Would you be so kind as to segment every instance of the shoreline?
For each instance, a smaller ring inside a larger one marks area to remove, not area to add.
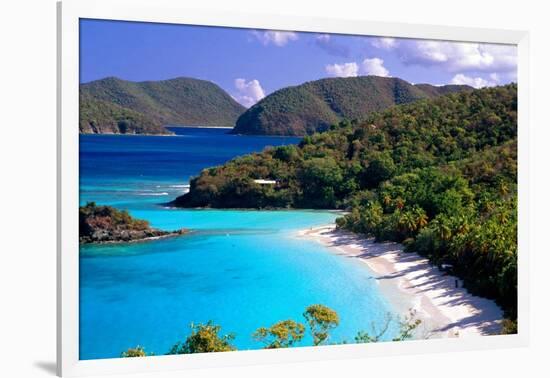
[[[229,130],[234,128],[234,126],[203,126],[183,125],[166,125],[165,128],[190,128],[209,129],[229,129]]]
[[[126,240],[111,240],[88,242],[79,242],[79,247],[86,245],[107,245],[128,244],[145,242],[158,240],[176,237],[190,234],[192,231],[186,228],[174,231],[169,231],[165,234],[134,239]]]
[[[125,134],[119,133],[85,133],[79,132],[79,136],[83,135],[90,136],[141,136],[170,137],[179,136],[175,133],[158,134],[148,133],[143,133],[139,134],[133,133],[123,133]]]
[[[305,209],[297,208],[276,207],[268,208],[249,208],[211,207],[181,207],[170,205],[173,201],[163,203],[158,204],[166,209],[179,210],[186,210],[209,211],[209,210],[216,211],[255,211],[253,212],[262,211],[284,212],[291,211],[318,212],[320,211],[329,213],[333,213],[341,215],[345,215],[349,213],[345,210],[333,209],[323,209],[303,208]]]
[[[440,271],[425,258],[413,252],[404,252],[401,244],[393,242],[375,243],[373,238],[364,238],[353,233],[335,229],[335,224],[298,231],[298,237],[311,239],[327,247],[333,253],[354,259],[366,265],[374,275],[384,296],[402,317],[411,309],[416,310],[416,317],[423,320],[414,338],[447,338],[500,334],[503,313],[499,306],[492,300],[471,295],[462,285],[462,280]]]

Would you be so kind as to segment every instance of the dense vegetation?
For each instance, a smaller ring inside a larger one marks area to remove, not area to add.
[[[295,135],[301,136],[328,129],[330,125],[335,124],[344,119],[365,119],[369,113],[385,109],[393,105],[408,103],[421,99],[436,97],[440,95],[458,91],[471,90],[471,87],[458,85],[434,86],[427,84],[413,85],[401,79],[371,76],[345,78],[329,78],[305,83],[297,86],[284,88],[271,94],[250,108],[238,118],[235,129],[231,132],[238,134]]]
[[[191,333],[184,341],[175,343],[166,354],[172,355],[180,354],[237,351],[237,348],[232,344],[235,334],[221,334],[221,327],[210,321],[204,324],[190,324]],[[293,347],[303,339],[306,327],[301,323],[289,319],[275,323],[269,327],[261,327],[252,334],[253,339],[262,343],[265,349],[272,349]],[[303,314],[313,341],[313,346],[326,345],[330,338],[330,331],[336,328],[340,322],[337,312],[322,304],[316,304],[307,307]],[[415,317],[415,312],[410,312],[408,317],[396,320],[399,327],[399,332],[391,341],[404,341],[412,338],[415,330],[422,322]],[[380,330],[364,331],[359,331],[354,339],[354,343],[362,343],[379,342],[387,331],[390,324],[394,320],[389,313],[386,322]],[[148,355],[143,347],[137,346],[122,353],[120,357],[144,357]],[[348,340],[342,340],[339,344],[347,344]]]
[[[182,235],[188,231],[184,229],[174,231],[165,231],[151,228],[148,221],[133,218],[126,210],[122,211],[110,206],[97,206],[94,202],[90,202],[79,208],[79,240],[81,244],[90,243],[121,242],[127,242],[176,235]]]
[[[170,133],[161,125],[233,126],[237,118],[245,109],[217,85],[209,81],[187,78],[180,78],[158,81],[134,82],[127,81],[116,78],[107,78],[80,85],[80,132],[85,133],[107,132],[112,133]],[[122,123],[122,128],[117,126]]]
[[[449,264],[453,266],[453,273],[463,278],[466,286],[473,293],[496,299],[512,320],[516,317],[517,293],[517,85],[511,84],[506,86],[451,94],[433,99],[392,107],[382,112],[372,114],[363,122],[342,122],[327,132],[306,136],[299,146],[284,146],[237,158],[221,166],[207,169],[191,181],[191,192],[176,199],[172,204],[183,207],[258,208],[294,208],[345,209],[350,212],[336,222],[339,227],[385,240],[403,242],[409,250],[414,250],[428,257],[436,264]],[[260,185],[253,180],[261,178],[275,180],[276,185]]]

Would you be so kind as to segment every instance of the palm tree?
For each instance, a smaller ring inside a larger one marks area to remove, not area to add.
[[[440,218],[435,218],[432,222],[433,227],[435,232],[441,240],[446,241],[450,239],[452,235],[452,231],[450,227],[447,222],[446,222]]]
[[[403,199],[400,197],[399,197],[395,200],[395,204],[397,209],[401,210],[403,209],[405,204]]]
[[[421,229],[427,225],[429,220],[427,215],[423,209],[420,207],[416,206],[413,210],[416,220],[417,229]]]
[[[417,230],[417,223],[415,215],[411,212],[410,211],[406,211],[406,212],[401,213],[398,219],[398,225],[401,231],[407,235]]]
[[[505,197],[509,192],[509,188],[506,182],[502,181],[500,181],[498,185],[498,189],[499,193],[502,197]]]

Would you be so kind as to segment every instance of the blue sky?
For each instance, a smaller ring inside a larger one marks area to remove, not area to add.
[[[280,88],[326,77],[344,77],[370,75],[399,77],[413,83],[429,83],[437,85],[452,83],[467,84],[477,87],[500,85],[516,80],[517,52],[514,46],[358,36],[177,25],[83,19],[80,23],[80,79],[82,83],[113,76],[132,81],[159,80],[183,76],[203,79],[215,82],[245,106],[250,106],[266,95]]]

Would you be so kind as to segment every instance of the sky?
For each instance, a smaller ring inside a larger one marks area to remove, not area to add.
[[[369,75],[398,77],[414,84],[429,83],[434,85],[453,84],[467,84],[478,88],[505,84],[517,81],[517,50],[515,46],[490,44],[452,42],[370,36],[361,36],[247,29],[81,19],[80,24],[80,82],[83,83],[112,76],[131,81],[163,80],[178,77],[189,77],[208,80],[217,84],[244,106],[249,107],[267,95],[281,88],[327,77],[348,77]]]

